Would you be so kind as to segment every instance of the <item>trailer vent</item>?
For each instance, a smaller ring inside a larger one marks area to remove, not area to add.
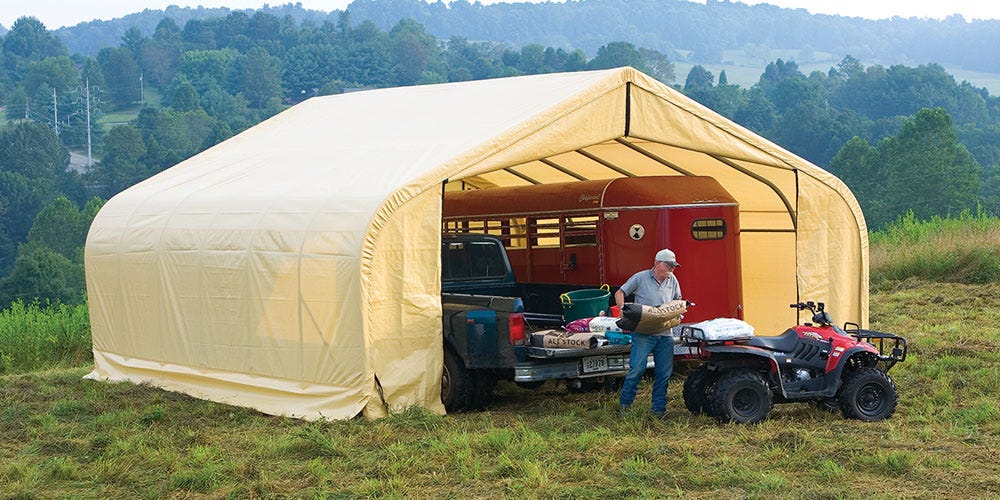
[[[695,240],[714,240],[723,239],[726,235],[726,224],[724,219],[697,219],[692,222],[691,230],[692,235]]]

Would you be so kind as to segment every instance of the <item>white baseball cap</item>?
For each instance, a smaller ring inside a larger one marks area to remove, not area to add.
[[[668,249],[662,249],[656,253],[655,260],[665,262],[675,267],[679,267],[680,265],[676,260],[676,256],[674,252]]]

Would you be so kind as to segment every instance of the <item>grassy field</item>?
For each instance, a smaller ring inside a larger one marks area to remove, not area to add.
[[[144,386],[102,383],[81,379],[91,368],[85,360],[72,367],[0,374],[0,498],[311,498],[315,497],[572,498],[1000,498],[1000,402],[1000,282],[950,283],[911,277],[883,280],[871,295],[871,327],[904,335],[911,341],[908,359],[890,371],[900,391],[899,408],[890,420],[865,424],[803,404],[776,405],[770,419],[756,426],[721,425],[706,417],[688,414],[680,398],[684,366],[672,378],[667,422],[654,419],[644,410],[619,418],[615,393],[574,394],[553,383],[532,392],[501,382],[495,403],[483,412],[438,416],[414,408],[377,421],[306,422],[198,400]],[[643,383],[636,406],[648,411],[649,385]],[[894,238],[873,237],[873,253]],[[935,230],[919,239],[938,237]]]

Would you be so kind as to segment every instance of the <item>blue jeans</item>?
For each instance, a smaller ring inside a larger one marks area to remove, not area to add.
[[[666,407],[668,381],[672,373],[674,353],[674,339],[669,333],[664,335],[649,335],[634,333],[632,337],[630,359],[630,368],[623,383],[620,396],[620,405],[629,406],[633,403],[638,391],[638,385],[645,371],[649,354],[653,353],[654,365],[654,379],[652,391],[652,412],[657,413],[664,412]]]

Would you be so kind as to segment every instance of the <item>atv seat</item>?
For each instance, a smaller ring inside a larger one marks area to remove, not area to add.
[[[776,336],[756,336],[743,342],[745,345],[752,346],[774,351],[789,352],[793,351],[799,339],[798,334],[793,329],[788,329],[783,334]]]

